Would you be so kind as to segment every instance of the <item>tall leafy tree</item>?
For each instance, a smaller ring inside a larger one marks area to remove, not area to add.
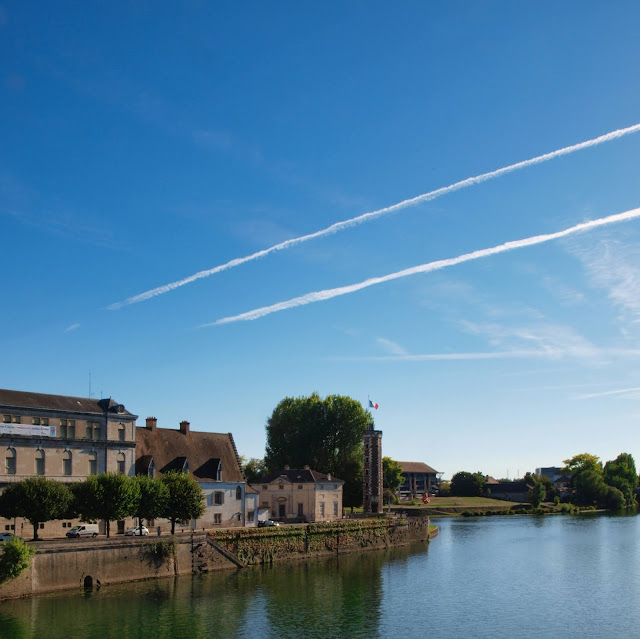
[[[382,457],[383,469],[383,486],[395,494],[402,484],[404,480],[400,463],[389,457]]]
[[[264,475],[266,469],[264,459],[254,458],[247,459],[240,457],[241,465],[246,479],[248,483],[253,483],[263,475]]]
[[[529,502],[537,509],[546,498],[546,492],[545,487],[543,483],[539,481],[535,481],[532,488],[528,492]]]
[[[91,475],[85,481],[73,483],[69,485],[73,497],[69,506],[67,518],[79,518],[83,521],[88,522],[95,521],[101,517],[100,510],[100,505],[102,498],[102,490],[96,475]]]
[[[23,480],[6,488],[0,500],[0,514],[11,517],[20,516],[25,518],[33,525],[34,533],[34,540],[38,539],[38,524],[64,517],[67,511],[72,498],[70,490],[65,484],[42,477],[36,477]]]
[[[142,525],[142,520],[148,520],[163,516],[169,496],[169,491],[166,484],[159,479],[155,479],[145,475],[136,475],[133,480],[139,485],[140,497],[136,513],[139,520],[139,525]]]
[[[638,484],[638,476],[634,460],[631,454],[625,453],[621,453],[616,459],[606,462],[603,472],[603,477],[606,484],[620,490],[625,498],[626,505],[630,507],[636,503],[634,491]]]
[[[316,393],[307,397],[285,398],[280,401],[269,418],[266,425],[267,439],[265,462],[268,471],[273,472],[287,465],[293,468],[301,468],[305,465],[324,473],[329,473],[345,481],[343,499],[345,506],[354,506],[362,504],[363,440],[363,434],[372,418],[370,413],[364,409],[359,402],[349,397],[338,395],[330,395],[323,399]]]
[[[98,518],[105,519],[107,539],[110,535],[110,522],[114,520],[121,520],[128,516],[135,516],[137,511],[140,498],[140,488],[138,483],[132,478],[121,473],[109,472],[98,475],[96,479],[100,500],[96,505],[96,511]]]
[[[175,521],[197,519],[203,515],[205,510],[205,502],[204,495],[197,481],[190,475],[172,470],[163,475],[161,480],[167,489],[168,495],[165,504],[164,516],[171,521],[171,534],[175,533]]]
[[[486,482],[484,475],[480,472],[472,473],[464,471],[460,471],[453,476],[451,481],[450,488],[451,495],[456,496],[481,496]]]
[[[602,473],[602,464],[597,456],[587,453],[581,453],[563,461],[565,465],[563,469],[563,473],[571,477],[573,483],[578,475],[586,471],[592,471],[598,473]]]

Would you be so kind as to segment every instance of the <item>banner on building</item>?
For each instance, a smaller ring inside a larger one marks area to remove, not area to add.
[[[0,434],[47,437],[56,437],[56,426],[44,426],[20,424],[0,424]]]

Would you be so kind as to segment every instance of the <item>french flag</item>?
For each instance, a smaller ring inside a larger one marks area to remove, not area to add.
[[[377,410],[379,405],[378,404],[373,402],[370,399],[369,402],[369,407]]]

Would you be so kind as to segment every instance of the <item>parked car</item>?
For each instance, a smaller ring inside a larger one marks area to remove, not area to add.
[[[149,530],[144,526],[137,526],[137,527],[126,530],[125,535],[128,536],[142,536],[149,535]]]
[[[262,521],[258,521],[257,527],[268,527],[275,526],[277,527],[281,525],[280,522],[278,522],[271,520],[260,520]]]
[[[81,524],[74,527],[65,534],[69,538],[75,538],[91,536],[92,537],[96,537],[99,532],[98,528],[98,524]]]
[[[9,541],[13,539],[21,539],[21,538],[17,536],[7,532],[3,532],[5,533],[0,533],[0,543],[5,541]]]

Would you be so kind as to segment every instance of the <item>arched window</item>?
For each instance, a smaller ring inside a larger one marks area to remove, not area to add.
[[[8,448],[6,452],[5,461],[6,474],[16,474],[16,451],[12,448]]]
[[[72,453],[66,449],[63,454],[63,474],[66,476],[72,476]]]
[[[122,452],[117,455],[117,472],[121,473],[125,473],[125,456]]]
[[[242,498],[242,487],[240,486],[239,485],[236,489],[236,500],[241,500]]]
[[[97,473],[97,455],[95,452],[91,452],[88,456],[89,466],[89,474],[92,475],[96,475]]]
[[[35,471],[36,475],[45,475],[45,455],[44,450],[38,448],[35,452]]]

